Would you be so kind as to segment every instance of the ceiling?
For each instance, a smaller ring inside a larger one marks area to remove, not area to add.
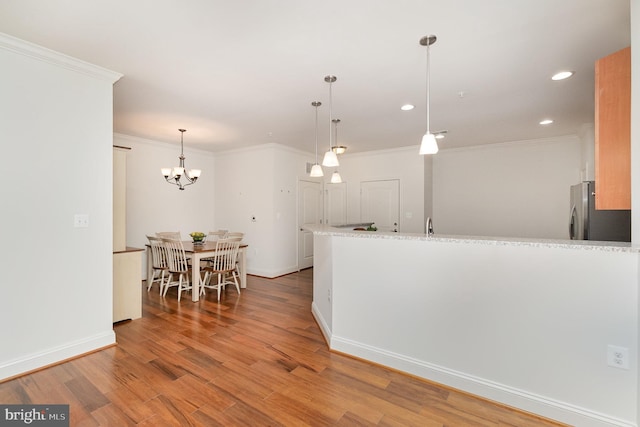
[[[426,48],[418,44],[422,36],[435,33],[437,41],[431,48],[430,131],[448,130],[440,148],[458,147],[576,134],[584,123],[593,123],[593,61],[630,44],[629,0],[322,0],[182,0],[0,0],[0,31],[123,74],[114,87],[114,132],[179,145],[179,128],[186,128],[185,146],[214,152],[274,142],[313,153],[315,140],[315,112],[310,102],[317,100],[324,104],[319,108],[319,152],[329,147],[329,84],[324,81],[325,75],[334,74],[332,117],[340,119],[337,143],[348,146],[348,153],[417,145],[426,129]],[[552,82],[551,75],[564,69],[576,71],[572,79]],[[412,112],[399,110],[405,102],[417,106]],[[538,124],[543,118],[553,118],[554,124],[543,126]]]

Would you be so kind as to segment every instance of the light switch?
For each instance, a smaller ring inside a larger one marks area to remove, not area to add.
[[[89,216],[86,214],[75,214],[74,217],[74,227],[77,228],[85,228],[89,227]]]

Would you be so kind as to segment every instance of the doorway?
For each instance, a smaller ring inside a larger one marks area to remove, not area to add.
[[[322,183],[314,181],[298,180],[298,271],[313,266],[313,233],[304,229],[304,225],[321,225],[323,222],[323,200]]]

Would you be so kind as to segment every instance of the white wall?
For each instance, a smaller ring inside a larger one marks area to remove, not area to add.
[[[356,223],[364,220],[360,214],[360,187],[362,181],[385,180],[396,179],[400,181],[400,215],[399,232],[424,232],[424,158],[418,154],[418,146],[391,150],[383,150],[341,155],[339,159],[341,165],[338,169],[343,180],[347,185],[347,223]],[[334,168],[323,168],[325,175],[324,180],[328,182]]]
[[[569,203],[569,187],[581,181],[581,169],[582,143],[576,135],[557,138],[496,144],[460,149],[441,150],[433,159],[433,220],[436,234],[568,239]]]
[[[519,408],[579,426],[636,426],[638,403],[638,254],[566,245],[547,245],[534,242],[482,241],[443,239],[412,235],[355,234],[339,235],[321,230],[314,235],[315,256],[321,261],[314,269],[314,294],[313,311],[329,340],[332,349],[388,366]],[[632,360],[629,371],[607,366],[607,345],[626,347]],[[333,302],[327,302],[329,289]]]
[[[292,272],[297,270],[297,181],[299,177],[304,177],[306,164],[311,155],[293,150],[277,144],[270,144],[216,154],[216,227],[245,232],[245,240],[249,245],[247,252],[247,273],[268,277],[274,277]]]
[[[632,161],[631,165],[632,217],[632,242],[634,246],[640,245],[640,114],[637,113],[640,109],[640,75],[640,51],[634,47],[640,46],[640,0],[631,0],[630,5],[631,11],[630,15],[631,19],[631,44],[632,48],[631,52],[632,58],[631,70],[632,74],[631,101],[631,155]],[[640,396],[640,368],[636,379],[637,387],[637,395]],[[636,324],[638,333],[637,340],[640,344],[640,318],[638,318]],[[640,350],[636,355],[635,361],[636,366],[640,366]],[[638,405],[636,417],[640,425],[640,405]],[[637,294],[637,303],[640,308],[640,290]],[[640,283],[640,275],[637,283]]]
[[[215,164],[213,154],[195,149],[188,145],[188,129],[185,135],[185,166],[189,169],[202,169],[202,175],[195,184],[186,187],[182,191],[176,186],[166,182],[160,171],[161,167],[172,167],[179,164],[180,144],[168,144],[114,133],[113,144],[132,148],[127,153],[127,182],[126,186],[127,246],[144,248],[147,242],[146,236],[162,231],[180,231],[184,240],[189,240],[189,232],[198,231],[207,232],[215,229]],[[143,268],[142,277],[146,276],[146,257],[143,257]],[[180,138],[177,124],[176,129],[176,140]]]
[[[579,131],[579,136],[581,143],[581,181],[595,181],[595,132],[593,124],[584,124]]]
[[[112,85],[120,75],[18,40],[0,33],[0,139],[6,183],[0,187],[2,218],[0,233],[4,244],[1,287],[3,304],[0,313],[0,379],[9,377],[51,364],[114,343],[115,339],[112,326]],[[89,215],[89,228],[74,228],[74,214]]]

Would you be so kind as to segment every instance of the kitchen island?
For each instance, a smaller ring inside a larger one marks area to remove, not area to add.
[[[352,355],[518,408],[575,425],[637,425],[638,379],[638,249],[626,243],[446,236],[356,231],[317,226],[308,228],[314,233],[314,289],[312,311],[332,350]],[[607,366],[610,346],[627,350],[629,369]]]

